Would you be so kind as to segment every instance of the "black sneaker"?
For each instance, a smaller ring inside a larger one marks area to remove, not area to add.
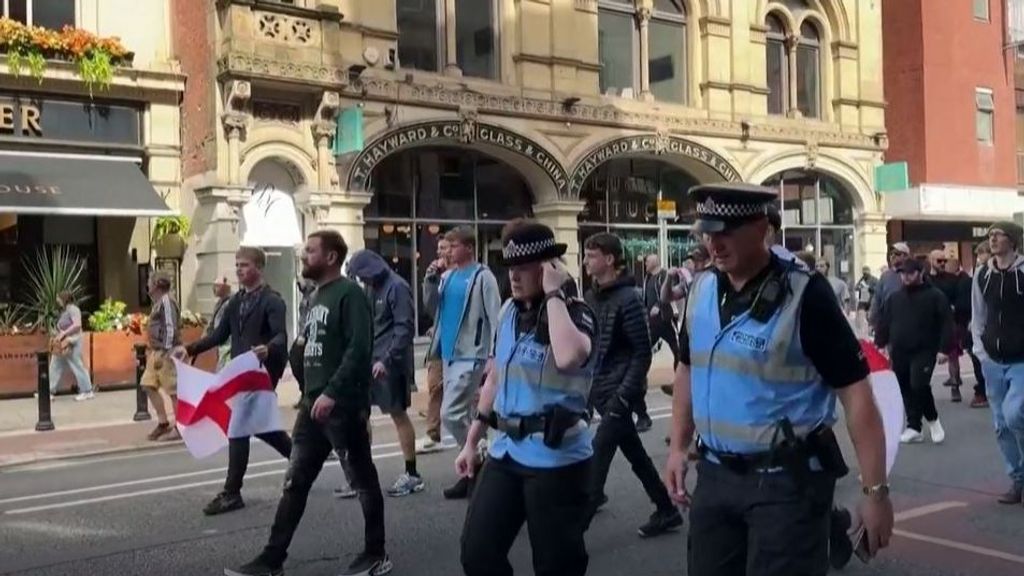
[[[639,433],[644,433],[650,430],[653,426],[653,422],[649,415],[645,414],[637,417],[636,428]]]
[[[240,494],[231,494],[223,492],[215,497],[203,510],[204,514],[208,516],[212,516],[221,514],[244,508],[245,504]]]
[[[1024,503],[1024,485],[1014,484],[1007,492],[1000,496],[999,496],[997,501],[1002,504],[1019,504]]]
[[[951,388],[951,403],[958,403],[962,402],[962,397],[959,385]]]
[[[845,509],[833,508],[830,514],[829,559],[831,566],[837,570],[844,568],[851,560],[853,553],[853,544],[848,536],[848,532],[852,524],[852,518],[850,512]]]
[[[366,552],[361,552],[342,574],[344,576],[382,576],[391,572],[394,567],[387,554],[370,554]]]
[[[283,576],[284,572],[281,565],[275,565],[267,562],[261,554],[256,559],[237,568],[225,568],[224,571],[225,576]]]
[[[638,529],[639,535],[643,538],[648,538],[657,536],[673,530],[683,525],[683,517],[677,508],[674,507],[670,509],[657,511],[652,514],[648,522]]]
[[[443,495],[445,499],[454,500],[465,499],[469,496],[470,490],[470,478],[462,477],[452,486],[443,490]]]

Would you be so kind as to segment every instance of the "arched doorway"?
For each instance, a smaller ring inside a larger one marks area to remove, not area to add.
[[[296,283],[299,277],[299,273],[296,248],[304,242],[304,215],[295,207],[294,194],[305,184],[299,170],[288,161],[276,158],[267,158],[254,165],[247,178],[248,184],[252,189],[251,199],[242,208],[240,245],[260,247],[267,253],[267,263],[264,273],[265,280],[269,286],[280,293],[286,304],[289,339],[293,339],[297,332],[299,294]]]
[[[408,281],[416,296],[417,335],[424,335],[434,322],[423,306],[421,286],[426,269],[436,257],[437,242],[444,233],[458,225],[471,225],[477,232],[478,256],[495,274],[503,290],[507,291],[507,274],[499,259],[501,253],[500,232],[504,224],[514,218],[531,216],[534,197],[531,188],[519,171],[504,162],[486,154],[455,146],[425,146],[396,152],[384,158],[372,169],[368,187],[373,197],[365,212],[364,236],[366,248],[381,254],[400,275]]]
[[[790,252],[809,250],[818,258],[827,260],[834,275],[852,284],[859,274],[855,262],[855,244],[854,209],[851,192],[840,180],[823,172],[804,170],[790,170],[775,175],[766,180],[764,184],[778,189],[783,228],[781,242]]]

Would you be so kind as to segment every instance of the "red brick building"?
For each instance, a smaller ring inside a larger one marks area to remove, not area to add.
[[[907,162],[909,188],[883,194],[886,215],[891,218],[888,229],[890,242],[907,241],[916,253],[940,247],[970,263],[971,245],[981,240],[988,222],[1022,210],[1017,191],[1014,78],[1013,52],[1007,49],[1006,3],[1002,0],[883,0],[884,91],[888,107],[886,117],[889,144],[886,163]]]

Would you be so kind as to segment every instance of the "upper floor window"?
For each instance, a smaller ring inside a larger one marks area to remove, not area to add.
[[[990,144],[994,143],[994,98],[992,90],[984,88],[977,88],[975,96],[976,102],[976,138],[979,143]]]
[[[686,102],[686,13],[682,0],[655,0],[651,11],[646,14],[638,13],[633,0],[599,0],[599,24],[598,47],[601,70],[599,80],[601,93],[608,95],[632,97],[638,93],[652,96],[661,101]]]
[[[13,20],[29,25],[59,30],[66,26],[76,26],[75,0],[1,0],[3,11],[3,15]]]
[[[768,91],[768,113],[775,115],[793,114],[796,110],[805,117],[816,118],[821,117],[821,33],[811,20],[804,20],[798,35],[791,34],[779,16],[770,13],[766,21],[766,80]]]
[[[465,76],[469,76],[496,79],[498,75],[498,59],[496,37],[496,12],[494,0],[456,0],[455,4],[456,20],[455,24],[457,64]]]
[[[648,63],[650,90],[657,100],[672,102],[686,102],[686,37],[685,20],[686,14],[681,0],[655,0],[649,28],[649,50]]]
[[[396,0],[398,42],[398,61],[401,66],[414,69],[437,72],[441,65],[439,46],[444,45],[438,24],[440,20],[437,0]]]
[[[988,22],[990,20],[989,3],[990,0],[973,0],[973,15],[975,19]]]

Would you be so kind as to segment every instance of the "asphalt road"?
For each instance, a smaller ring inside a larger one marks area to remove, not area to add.
[[[279,494],[285,462],[263,446],[255,447],[244,494],[246,509],[212,519],[202,516],[201,507],[220,489],[227,455],[197,462],[181,449],[55,462],[0,470],[0,574],[46,576],[69,575],[218,575],[224,566],[247,562],[263,545]],[[893,496],[900,519],[892,547],[868,567],[855,560],[844,574],[897,576],[1018,575],[1024,572],[1024,508],[997,505],[992,495],[1005,489],[1005,479],[992,435],[989,412],[939,402],[948,435],[945,446],[915,445],[902,451],[893,479]],[[397,575],[450,576],[460,574],[458,544],[466,503],[443,501],[440,490],[454,479],[452,451],[420,458],[420,469],[429,484],[426,492],[401,499],[386,499],[388,545]],[[635,530],[653,510],[622,457],[614,465],[607,491],[611,501],[595,521],[588,537],[591,576],[628,574],[685,575],[685,530],[651,540],[640,540]],[[314,490],[285,568],[290,575],[334,575],[361,544],[362,521],[357,502],[335,500],[330,493],[342,477],[337,463],[328,463]],[[377,418],[375,454],[383,482],[390,483],[401,470],[401,459],[389,421]],[[644,439],[659,469],[667,452],[662,440],[668,425],[668,400],[653,390],[650,399],[656,424]],[[518,574],[531,574],[529,549],[522,534],[511,555]],[[857,481],[855,472],[841,484],[839,502],[856,502]]]

